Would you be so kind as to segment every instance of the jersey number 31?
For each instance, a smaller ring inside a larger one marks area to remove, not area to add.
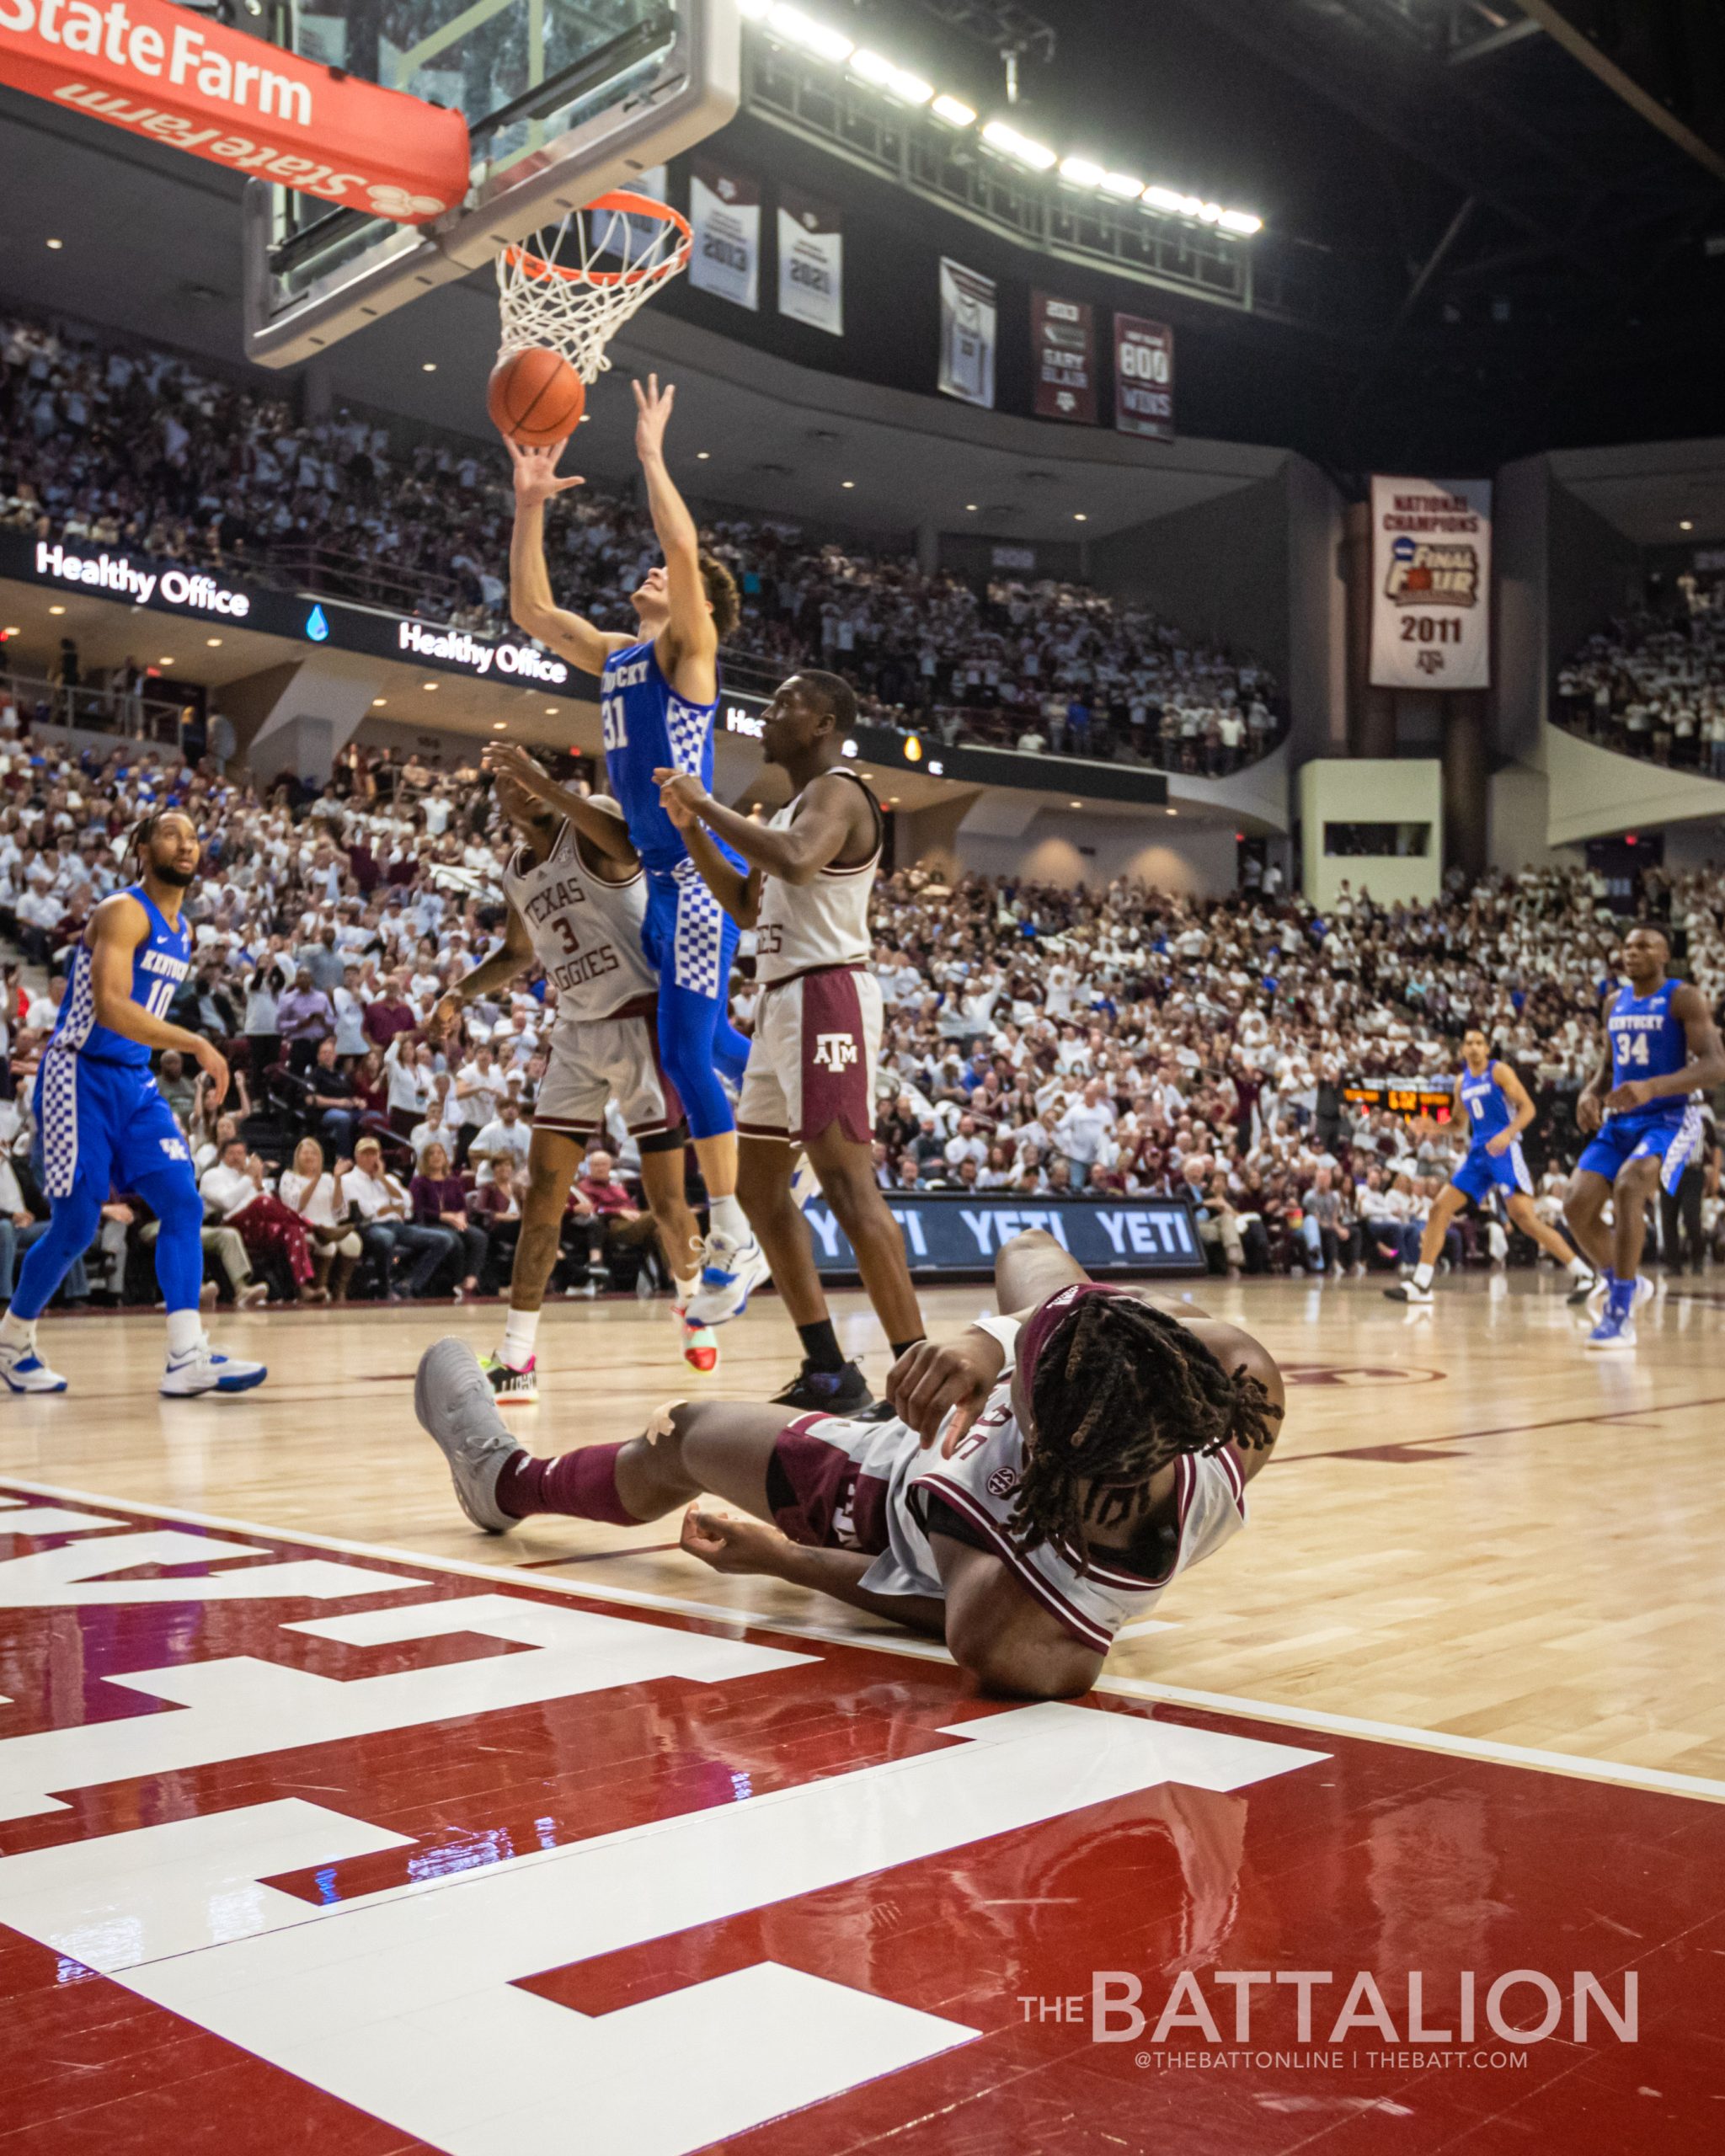
[[[603,698],[601,707],[603,747],[606,752],[625,750],[628,745],[625,701],[620,696]]]

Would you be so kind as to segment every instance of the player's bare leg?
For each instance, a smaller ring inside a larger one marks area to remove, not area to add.
[[[1601,1216],[1611,1187],[1605,1177],[1590,1171],[1578,1172],[1572,1177],[1564,1206],[1564,1218],[1578,1244],[1602,1280],[1615,1268],[1615,1252],[1612,1234],[1605,1227]]]
[[[531,1405],[537,1401],[536,1340],[546,1289],[558,1259],[565,1204],[585,1152],[585,1142],[577,1137],[537,1127],[531,1134],[527,1184],[511,1275],[508,1316],[500,1352],[484,1358],[483,1371],[497,1400],[510,1405]]]
[[[1592,1171],[1575,1176],[1565,1205],[1565,1218],[1587,1256],[1593,1261],[1608,1292],[1605,1308],[1586,1344],[1591,1351],[1632,1349],[1636,1343],[1633,1310],[1655,1292],[1654,1283],[1637,1277],[1646,1231],[1645,1208],[1658,1182],[1658,1161],[1647,1158],[1626,1162],[1612,1184]],[[1613,1225],[1608,1233],[1600,1218],[1608,1196],[1613,1206]],[[1621,1295],[1626,1283],[1627,1300]]]
[[[1584,1257],[1578,1261],[1576,1251],[1558,1231],[1540,1219],[1532,1199],[1524,1193],[1518,1192],[1506,1196],[1506,1209],[1512,1224],[1561,1266],[1570,1271],[1588,1262]]]
[[[1417,1306],[1428,1306],[1432,1303],[1431,1280],[1451,1224],[1468,1202],[1466,1193],[1450,1183],[1440,1192],[1431,1209],[1422,1237],[1418,1262],[1413,1278],[1384,1291],[1387,1299]]]
[[[740,1196],[804,1346],[804,1368],[777,1400],[783,1404],[839,1413],[857,1412],[871,1402],[865,1380],[839,1348],[816,1263],[810,1230],[793,1191],[798,1146],[784,1140],[745,1137],[740,1145]],[[804,1148],[823,1193],[855,1251],[862,1281],[895,1358],[925,1332],[899,1229],[874,1179],[870,1149],[847,1138],[836,1120]]]
[[[685,1360],[691,1368],[706,1375],[718,1367],[718,1345],[713,1329],[688,1319],[687,1305],[699,1285],[702,1243],[698,1224],[686,1198],[685,1148],[681,1145],[641,1152],[642,1188],[653,1217],[673,1284],[676,1312]]]

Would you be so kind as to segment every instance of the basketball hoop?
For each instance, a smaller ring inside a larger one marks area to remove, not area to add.
[[[687,264],[692,243],[689,223],[664,202],[627,190],[614,190],[564,217],[553,231],[503,248],[497,263],[502,334],[499,357],[537,346],[560,352],[589,385],[611,365],[604,348],[624,322]]]

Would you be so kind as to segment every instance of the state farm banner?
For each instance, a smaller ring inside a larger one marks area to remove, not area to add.
[[[231,168],[384,218],[411,225],[438,217],[463,201],[471,176],[468,133],[464,116],[329,67],[162,0],[0,0],[0,83]]]
[[[777,211],[778,307],[781,313],[836,336],[843,335],[842,229],[841,214],[836,207],[787,188],[782,191]]]
[[[1037,415],[1087,424],[1095,424],[1097,415],[1093,315],[1092,307],[1033,291],[1031,296],[1031,327],[1034,387],[1033,408]]]
[[[1489,480],[1443,481],[1373,476],[1371,495],[1373,604],[1370,680],[1372,686],[1471,690],[1490,686],[1489,613],[1492,483]]]
[[[1167,441],[1175,439],[1173,334],[1170,326],[1119,313],[1114,318],[1115,430]]]
[[[761,202],[760,183],[751,178],[701,160],[692,171],[690,219],[692,233],[692,249],[687,275],[691,285],[753,312],[758,310]]]
[[[995,282],[943,256],[939,264],[941,337],[937,387],[940,392],[968,403],[992,408],[995,400],[995,361],[997,318],[996,288]]]

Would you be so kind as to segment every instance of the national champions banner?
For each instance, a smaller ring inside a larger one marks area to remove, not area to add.
[[[1092,307],[1033,291],[1031,296],[1031,328],[1034,373],[1034,411],[1038,416],[1087,424],[1096,424],[1097,410],[1093,317]]]
[[[939,264],[940,328],[938,391],[960,400],[991,408],[995,402],[995,361],[997,328],[997,294],[995,282],[943,256]]]
[[[840,211],[832,205],[787,188],[782,190],[777,214],[778,267],[778,304],[780,313],[836,336],[843,335],[842,226]]]
[[[1116,431],[1171,441],[1175,437],[1173,333],[1170,326],[1119,313],[1114,318],[1114,401]]]
[[[1492,483],[1488,479],[1450,482],[1374,476],[1371,487],[1372,591],[1370,685],[1376,687],[1476,690],[1490,686],[1490,608]]]
[[[702,161],[696,163],[691,175],[692,253],[687,274],[690,285],[752,311],[758,310],[761,205],[761,189],[756,179]]]

